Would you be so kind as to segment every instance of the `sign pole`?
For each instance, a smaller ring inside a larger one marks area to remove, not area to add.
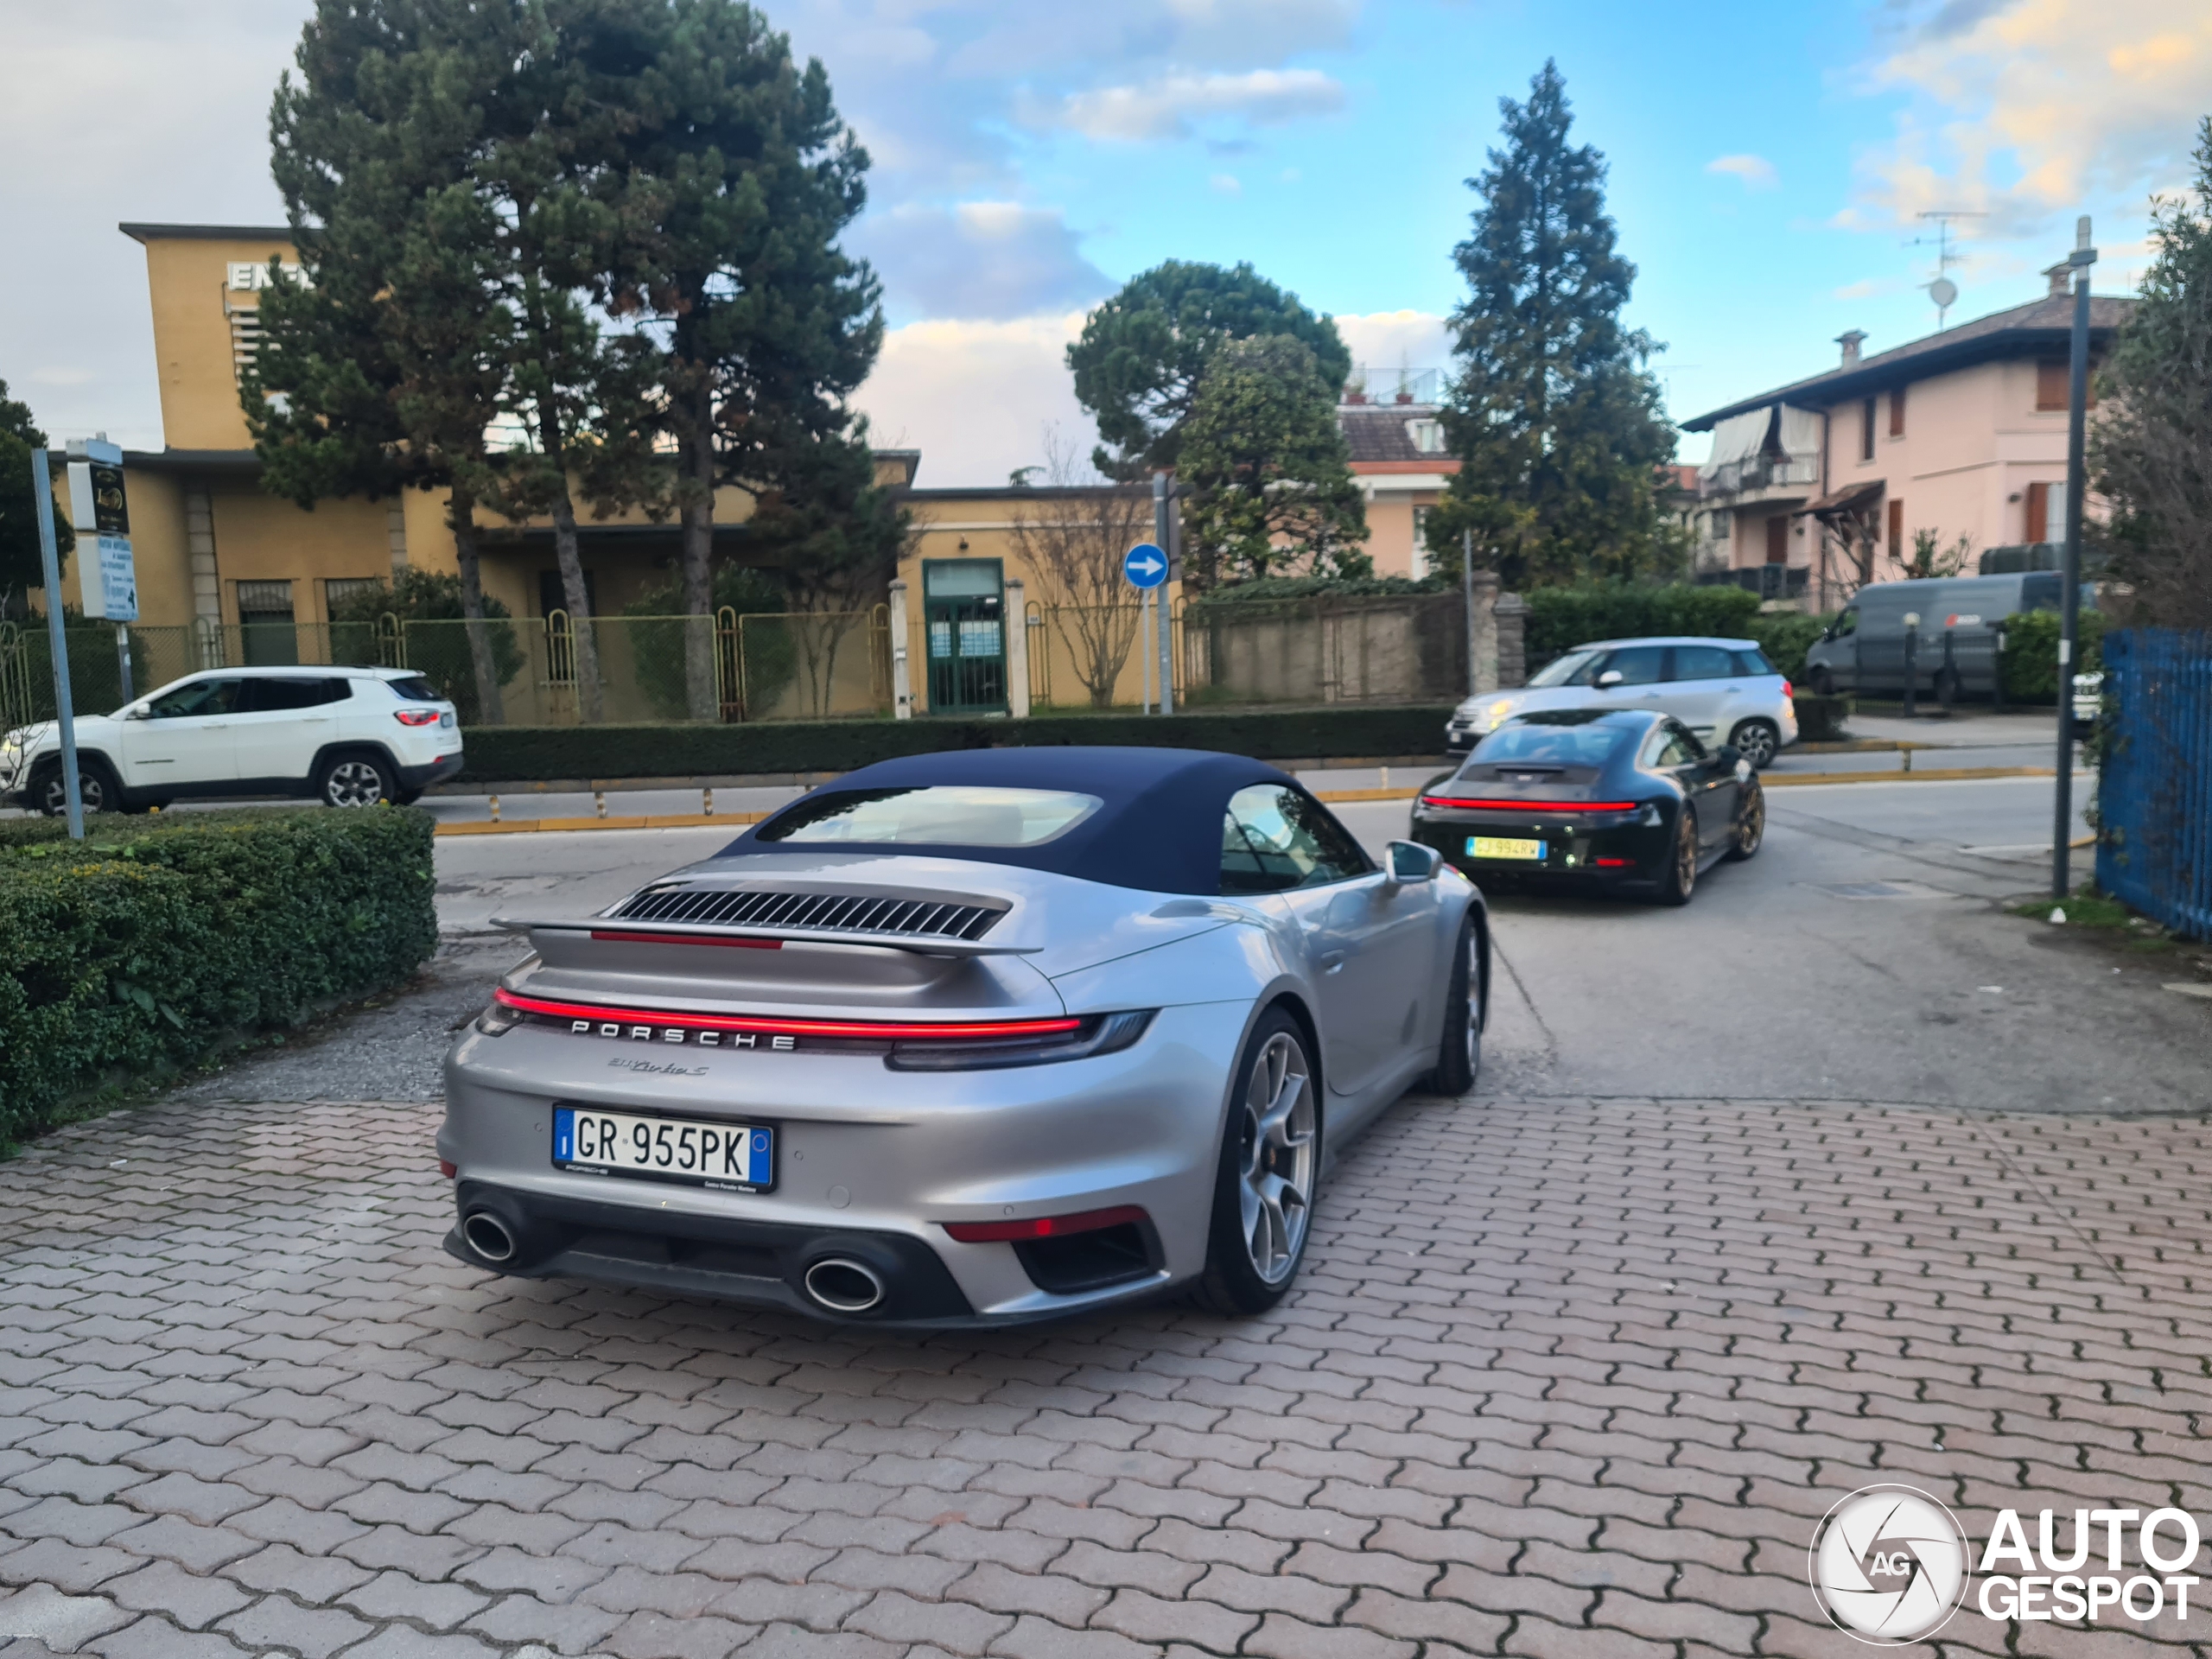
[[[2061,591],[2061,626],[2056,679],[2057,728],[2052,882],[2053,899],[2063,902],[2070,887],[2074,700],[2073,683],[2079,627],[2082,529],[2085,493],[2085,430],[2090,304],[2089,266],[2095,261],[2089,216],[2078,218],[2076,246],[2069,259],[2075,270],[2075,306],[2070,341],[2067,508]]]
[[[1160,713],[1172,712],[1172,674],[1168,645],[1161,633],[1172,637],[1172,625],[1161,601],[1169,569],[1168,557],[1161,547],[1150,543],[1140,543],[1128,550],[1122,563],[1124,578],[1138,591],[1140,618],[1138,648],[1142,712],[1149,715],[1153,711],[1152,684],[1156,645],[1157,667],[1171,678],[1164,683]],[[1154,631],[1148,639],[1145,631],[1148,623]]]
[[[69,836],[75,841],[84,839],[83,810],[80,796],[59,556],[53,515],[52,483],[48,451],[42,448],[33,451],[31,460],[33,493],[41,544],[48,622],[55,683],[64,796]]]
[[[1166,576],[1173,571],[1164,573],[1160,585],[1154,589],[1155,633],[1158,653],[1159,711],[1163,716],[1173,714],[1173,622],[1167,602]],[[1170,521],[1171,507],[1166,472],[1156,471],[1153,474],[1155,543],[1164,550],[1173,545]]]
[[[131,664],[128,624],[118,622],[116,629],[120,696],[120,704],[128,704],[136,699]]]

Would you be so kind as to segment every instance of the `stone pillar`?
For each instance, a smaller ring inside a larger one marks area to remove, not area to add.
[[[910,637],[907,608],[908,583],[899,578],[889,584],[889,642],[894,719],[904,720],[912,718],[913,709],[910,682],[909,650]]]
[[[222,620],[216,548],[210,496],[205,480],[192,477],[185,481],[183,497],[188,556],[195,621],[205,621],[210,627],[219,627]]]
[[[1497,645],[1497,689],[1510,690],[1524,685],[1526,679],[1525,620],[1530,607],[1518,594],[1500,594],[1494,611]]]
[[[1004,582],[1002,607],[1004,660],[1009,716],[1024,720],[1030,715],[1030,681],[1025,583],[1018,579]]]
[[[1471,677],[1471,692],[1477,696],[1499,690],[1498,632],[1496,613],[1498,599],[1499,576],[1492,570],[1477,570],[1468,573],[1468,596]]]
[[[391,567],[395,577],[407,568],[410,563],[406,533],[404,505],[401,500],[395,500],[387,505],[387,528]]]

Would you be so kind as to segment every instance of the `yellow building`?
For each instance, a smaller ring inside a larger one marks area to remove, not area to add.
[[[145,248],[165,444],[160,451],[126,451],[124,462],[141,611],[134,632],[156,683],[209,663],[295,658],[327,650],[333,606],[410,566],[449,574],[458,568],[442,492],[410,491],[396,500],[325,499],[308,512],[264,491],[239,399],[239,378],[258,347],[257,306],[270,263],[296,258],[286,228],[128,223],[119,228]],[[1105,683],[1111,702],[1134,706],[1146,692],[1139,642],[1131,639],[1118,674],[1100,672],[1121,628],[1062,614],[1078,596],[1027,558],[1018,520],[1035,527],[1059,521],[1093,493],[1045,489],[913,490],[919,450],[877,451],[879,478],[909,494],[917,534],[899,568],[913,712],[1020,713],[1029,702],[1088,707],[1093,684]],[[624,664],[622,609],[667,579],[680,550],[677,527],[635,512],[580,525],[582,556],[609,677]],[[542,635],[550,615],[563,610],[550,522],[491,520],[482,531],[484,589]],[[849,658],[810,708],[803,696],[776,713],[890,711],[889,605],[869,632],[868,673]],[[521,626],[537,685],[517,685],[508,701],[511,721],[575,719],[573,702],[559,696],[560,645],[541,650]],[[717,497],[716,555],[742,558],[750,496],[728,487]],[[646,718],[652,712],[610,695],[607,718]],[[80,560],[64,574],[65,602],[81,606]],[[1028,698],[1007,672],[1027,659]],[[987,624],[1016,618],[1025,626],[995,634]]]

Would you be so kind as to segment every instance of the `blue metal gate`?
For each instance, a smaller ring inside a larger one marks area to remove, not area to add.
[[[2103,641],[2104,691],[2108,700],[2104,758],[2100,771],[2097,880],[2103,890],[2178,933],[2212,938],[2212,634],[2160,629],[2133,629],[2107,633]]]

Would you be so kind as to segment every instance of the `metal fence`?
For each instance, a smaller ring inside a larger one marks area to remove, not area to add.
[[[888,712],[892,702],[887,608],[856,612],[739,613],[727,607],[713,617],[599,617],[585,622],[596,649],[603,721],[754,721],[866,716]],[[133,694],[142,696],[191,672],[227,667],[284,664],[376,665],[412,670],[456,704],[465,725],[484,721],[468,633],[480,626],[506,723],[560,726],[581,721],[575,627],[560,611],[543,620],[407,620],[390,614],[372,622],[131,627],[128,633]],[[55,716],[54,682],[48,637],[43,626],[0,623],[0,731]],[[67,629],[73,705],[81,714],[109,713],[124,702],[118,631],[108,624]],[[710,712],[694,713],[690,666],[695,652],[711,660]]]
[[[2097,880],[2102,889],[2181,934],[2212,938],[2212,633],[2133,628],[2104,635],[2105,750],[2100,767]]]

